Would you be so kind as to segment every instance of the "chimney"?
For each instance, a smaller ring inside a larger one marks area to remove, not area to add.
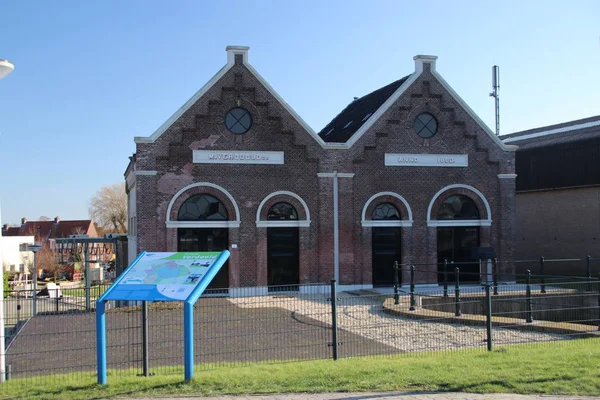
[[[21,225],[25,225],[27,221],[27,218],[26,217],[22,217],[21,220]]]
[[[424,69],[424,64],[428,65],[431,72],[435,71],[436,69],[436,61],[438,57],[437,56],[429,55],[417,55],[413,57],[413,58],[415,62],[415,72],[419,73],[422,72],[425,68]]]
[[[227,55],[227,60],[228,64],[235,64],[235,60],[237,54],[242,56],[242,61],[244,64],[248,63],[248,55],[249,47],[247,46],[228,46],[226,47]]]
[[[54,219],[55,224],[56,223],[59,223],[60,221],[60,219],[57,215]]]
[[[2,230],[7,230],[9,225],[8,224],[4,224],[2,227]]]

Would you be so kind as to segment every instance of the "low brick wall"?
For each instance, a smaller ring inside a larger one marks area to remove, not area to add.
[[[542,320],[560,322],[574,322],[582,324],[595,325],[599,324],[600,311],[598,307],[598,293],[594,292],[560,291],[543,294],[536,290],[532,295],[532,316],[534,320]],[[501,294],[492,296],[492,315],[521,319],[526,319],[527,303],[525,294]],[[463,314],[485,315],[485,296],[481,294],[469,294],[461,296],[461,310]],[[441,296],[429,297],[420,297],[421,307],[431,310],[452,313],[455,309],[454,295],[446,298]]]

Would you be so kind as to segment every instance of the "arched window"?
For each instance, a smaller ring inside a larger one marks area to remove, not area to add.
[[[268,220],[298,220],[298,215],[296,210],[291,204],[284,202],[280,202],[275,204],[269,209],[267,217]]]
[[[372,214],[372,220],[400,220],[400,214],[398,210],[392,203],[387,202],[385,203],[381,203],[377,205]]]
[[[479,211],[474,201],[467,196],[461,195],[453,195],[444,200],[438,212],[437,219],[444,220],[452,219],[461,220],[467,220],[480,219]]]
[[[178,221],[227,221],[228,219],[227,211],[223,203],[215,197],[207,194],[191,195],[180,207],[178,215]]]

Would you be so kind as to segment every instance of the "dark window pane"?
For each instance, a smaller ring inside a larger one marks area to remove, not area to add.
[[[246,109],[239,107],[231,109],[226,115],[225,118],[225,125],[229,131],[235,134],[244,134],[251,128],[252,124],[252,116]]]
[[[447,198],[442,204],[438,212],[437,219],[456,219],[461,220],[480,219],[480,215],[477,207],[474,201],[469,197],[462,195],[455,195]]]
[[[179,210],[178,217],[178,221],[204,221],[208,220],[213,221],[227,221],[228,219],[227,211],[224,205],[215,197],[207,194],[192,195],[183,203]]]
[[[414,125],[414,130],[420,137],[425,139],[433,137],[437,133],[438,125],[436,119],[431,114],[427,113],[422,113],[415,118]]]
[[[372,214],[372,220],[400,220],[400,214],[397,208],[393,204],[389,203],[380,203],[374,210]]]
[[[298,215],[296,210],[291,204],[282,202],[274,204],[269,210],[267,217],[268,220],[298,220]]]

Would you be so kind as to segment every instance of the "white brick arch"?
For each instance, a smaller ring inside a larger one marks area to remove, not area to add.
[[[404,197],[396,193],[387,191],[377,193],[370,197],[364,204],[362,212],[361,223],[363,227],[373,227],[384,226],[389,227],[393,226],[408,227],[412,227],[413,222],[413,218],[412,211],[408,203]],[[406,207],[407,213],[407,219],[395,220],[367,220],[366,216],[366,212],[371,203],[377,199],[385,196],[390,196],[395,198],[399,200]]]
[[[306,203],[301,197],[294,193],[289,191],[276,191],[266,196],[261,202],[258,207],[256,215],[256,227],[309,227],[311,222],[309,209]],[[263,207],[269,200],[276,196],[288,196],[293,198],[299,202],[302,206],[306,215],[306,219],[294,221],[287,220],[283,221],[275,221],[261,220],[260,217]]]
[[[427,209],[427,226],[430,227],[457,226],[491,226],[492,221],[491,216],[491,209],[487,200],[483,193],[473,186],[462,184],[453,184],[444,187],[437,192],[432,198]],[[486,210],[487,218],[476,220],[435,220],[431,219],[432,208],[437,199],[446,192],[452,189],[464,189],[472,193],[471,197],[477,197],[484,205]]]
[[[166,224],[167,228],[238,228],[240,225],[240,213],[239,208],[233,196],[224,188],[218,185],[208,182],[198,182],[186,186],[179,190],[172,198],[168,206],[166,213]],[[173,206],[177,199],[187,191],[196,187],[207,187],[215,189],[222,193],[231,203],[235,211],[235,215],[233,220],[225,221],[174,221],[170,219],[170,217]]]

